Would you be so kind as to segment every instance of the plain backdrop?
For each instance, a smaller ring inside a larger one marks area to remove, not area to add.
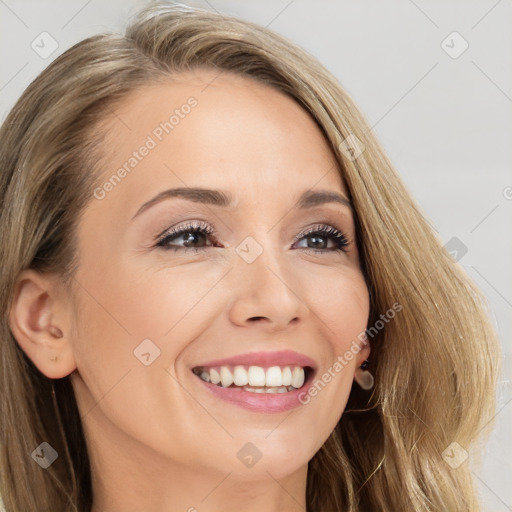
[[[483,468],[474,470],[484,512],[512,512],[511,460],[512,392],[511,379],[512,295],[512,76],[510,62],[512,5],[510,1],[342,0],[287,0],[259,1],[211,0],[181,2],[185,4],[237,15],[268,27],[298,43],[315,56],[334,74],[360,107],[411,192],[444,242],[468,248],[459,263],[487,296],[503,346],[504,368],[498,393],[497,425],[488,443]],[[103,31],[123,31],[129,16],[146,2],[139,0],[90,0],[42,1],[0,0],[0,122],[4,118],[25,87],[58,55],[83,38]],[[46,31],[58,46],[50,56],[33,49]]]

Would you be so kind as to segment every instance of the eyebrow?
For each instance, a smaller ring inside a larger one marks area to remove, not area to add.
[[[180,198],[194,202],[228,208],[234,206],[234,197],[228,192],[213,189],[184,187],[180,188],[169,189],[161,192],[141,206],[132,218],[132,220],[151,207],[160,202],[166,199],[173,198]],[[326,190],[314,191],[310,190],[303,193],[295,204],[293,208],[305,209],[328,203],[336,203],[345,205],[352,210],[352,203],[345,197],[335,192]]]

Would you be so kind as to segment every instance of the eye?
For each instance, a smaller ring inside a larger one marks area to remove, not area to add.
[[[346,235],[336,228],[326,225],[317,225],[319,226],[314,226],[304,233],[296,236],[295,240],[300,241],[308,238],[312,240],[312,244],[303,249],[307,251],[312,251],[316,253],[321,253],[337,251],[348,252],[347,248],[350,243]],[[333,244],[329,249],[328,245],[330,240]]]
[[[167,250],[171,249],[175,251],[184,249],[185,250],[189,249],[198,252],[205,250],[209,246],[201,246],[201,239],[207,239],[214,234],[213,228],[207,224],[203,223],[192,222],[167,231],[157,240],[156,246]],[[178,239],[183,238],[185,245],[183,246],[170,244]]]

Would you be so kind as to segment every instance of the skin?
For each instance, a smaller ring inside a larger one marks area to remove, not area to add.
[[[303,109],[282,93],[246,78],[196,69],[165,83],[141,88],[124,101],[108,119],[111,129],[104,145],[104,182],[121,166],[163,120],[193,96],[199,104],[101,200],[92,198],[79,224],[79,265],[73,297],[56,276],[42,275],[28,269],[20,276],[10,317],[13,333],[25,352],[45,375],[56,379],[70,374],[87,438],[93,471],[94,512],[177,511],[305,511],[307,464],[329,436],[345,408],[356,369],[369,356],[370,346],[365,346],[314,399],[290,412],[265,414],[242,409],[208,394],[191,369],[201,362],[253,351],[291,349],[309,356],[317,363],[319,376],[326,371],[368,325],[369,295],[359,264],[353,214],[348,206],[332,202],[301,211],[292,207],[302,192],[309,190],[330,190],[349,198],[334,157],[319,128]],[[232,209],[174,198],[162,201],[131,220],[141,205],[165,189],[185,186],[226,190],[236,198]],[[170,243],[182,249],[175,251],[154,247],[156,235],[192,220],[214,226],[217,245],[200,234],[193,244],[203,251],[187,250],[183,234]],[[315,247],[311,236],[295,241],[294,236],[319,223],[342,230],[350,241],[348,252],[332,251],[335,242],[323,235],[319,253],[305,251]],[[160,349],[160,355],[147,367],[134,356],[134,350],[147,337]],[[249,264],[234,250],[248,235],[255,239],[264,252]],[[250,441],[263,455],[250,469],[237,458],[237,452]]]

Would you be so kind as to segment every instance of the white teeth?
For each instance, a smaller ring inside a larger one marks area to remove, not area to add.
[[[256,387],[244,386],[242,390],[255,393],[265,393],[269,394],[284,393],[296,389],[291,386],[285,387],[286,386],[274,387]]]
[[[297,366],[286,366],[284,367],[274,366],[267,368],[256,366],[245,367],[240,364],[234,367],[224,366],[213,368],[198,368],[193,371],[203,380],[207,382],[224,387],[237,386],[247,391],[258,393],[284,393],[291,390],[300,388],[304,385],[305,379],[305,372],[304,368]]]
[[[221,383],[223,387],[229,387],[232,383],[233,385],[233,376],[231,372],[228,368],[223,366],[222,368],[221,366],[220,373]]]
[[[275,394],[280,392],[281,386],[277,386],[279,387],[271,387],[267,388],[267,393],[273,393]],[[283,388],[282,388],[285,392],[287,391],[285,387]]]
[[[247,371],[245,370],[243,366],[236,366],[234,369],[234,384],[238,386],[244,386],[248,384],[249,382]]]
[[[295,367],[292,373],[292,378],[291,385],[296,388],[301,388],[304,383],[305,378],[304,369],[300,367]]]
[[[220,374],[216,370],[212,368],[209,373],[210,375],[210,381],[214,384],[218,384],[221,380]]]
[[[291,386],[292,374],[290,367],[286,366],[282,371],[282,385],[285,386]]]
[[[277,386],[278,387],[282,385],[281,367],[277,366],[267,368],[266,374],[266,378],[265,385],[268,387],[273,387]]]
[[[244,388],[244,390],[256,393],[266,393],[266,390],[264,388],[260,387],[261,388],[255,387],[257,388]]]
[[[266,380],[265,375],[265,371],[262,367],[254,366],[250,366],[248,372],[248,379],[250,386],[265,386],[265,382]]]

